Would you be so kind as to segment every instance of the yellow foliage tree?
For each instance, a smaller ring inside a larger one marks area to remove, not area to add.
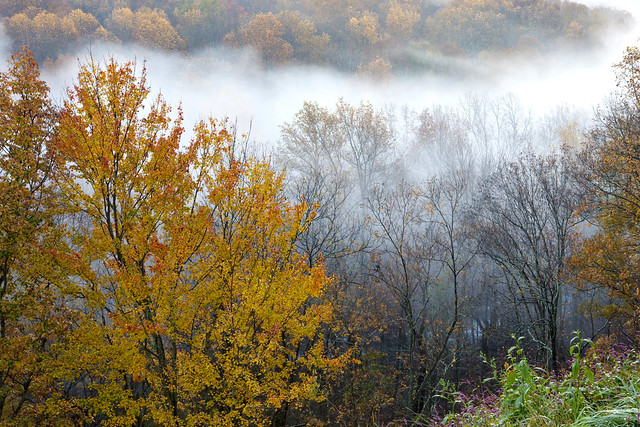
[[[347,24],[347,30],[353,34],[360,43],[368,42],[368,43],[372,44],[380,40],[378,15],[372,12],[364,12],[360,18],[352,17]]]
[[[378,81],[391,79],[393,77],[392,68],[392,64],[388,61],[383,58],[378,56],[376,59],[365,65],[359,65],[356,71],[356,74],[367,79],[378,80]]]
[[[62,230],[56,218],[59,211],[58,191],[54,183],[56,175],[60,172],[56,158],[52,153],[50,143],[55,133],[56,113],[48,96],[48,86],[40,80],[37,65],[28,51],[13,56],[9,70],[0,75],[0,425],[62,425],[74,416],[61,405],[55,410],[48,412],[47,399],[59,393],[56,381],[56,348],[62,346],[73,319],[72,312],[60,303],[63,294],[59,285],[64,282],[62,274],[54,262],[53,251],[64,247]]]
[[[294,58],[313,63],[319,63],[326,54],[330,43],[330,37],[325,33],[318,35],[314,23],[310,20],[302,17],[299,12],[294,12],[286,11],[278,14],[277,18],[282,23],[284,31],[283,38],[291,44],[293,48]]]
[[[176,20],[176,29],[180,35],[186,42],[190,49],[202,48],[220,41],[226,32],[233,25],[227,14],[226,7],[226,3],[216,0],[182,0],[178,8],[173,12]]]
[[[283,39],[284,31],[283,25],[273,13],[270,12],[266,14],[259,14],[239,30],[240,37],[243,44],[255,48],[263,58],[278,63],[284,63],[290,58],[293,52],[293,48],[290,43]]]
[[[88,38],[93,38],[95,35],[100,34],[100,29],[104,30],[98,20],[93,15],[86,13],[79,9],[74,9],[68,14],[66,18],[74,27],[79,37]]]
[[[239,156],[234,151],[234,138],[225,125],[212,120],[196,125],[191,143],[181,145],[181,118],[171,123],[169,106],[159,97],[149,104],[145,72],[136,77],[133,63],[120,65],[111,59],[104,68],[93,63],[83,67],[61,114],[58,149],[70,172],[61,185],[69,203],[84,220],[73,229],[74,250],[60,259],[69,269],[84,315],[74,333],[74,343],[61,362],[67,377],[88,385],[87,398],[76,400],[94,420],[104,420],[104,425],[130,425],[144,421],[165,425],[264,425],[286,416],[289,405],[322,398],[318,382],[318,370],[327,366],[322,346],[314,337],[329,314],[324,305],[316,304],[326,281],[322,265],[309,269],[294,249],[297,238],[305,226],[305,205],[291,206],[281,194],[282,177],[271,170],[267,162]]]
[[[420,14],[416,7],[412,7],[412,5],[393,2],[390,3],[386,18],[386,28],[389,33],[397,37],[405,39],[409,39],[413,33],[416,25],[420,20]]]
[[[511,2],[504,0],[454,0],[445,7],[437,11],[433,16],[428,18],[426,22],[427,31],[434,40],[442,45],[451,44],[455,45],[469,53],[477,53],[483,50],[505,47],[509,45],[509,39],[516,32],[509,29],[507,15],[515,8]]]
[[[155,49],[172,50],[179,50],[184,49],[185,43],[170,23],[164,11],[157,9],[151,9],[146,6],[134,12],[127,8],[114,9],[109,20],[107,25],[109,30],[113,32],[121,41],[132,41],[144,46]]]
[[[16,49],[22,46],[28,46],[30,50],[34,52],[36,59],[43,60],[47,58],[56,59],[60,53],[64,52],[68,45],[77,41],[78,37],[78,33],[71,20],[46,11],[41,11],[35,15],[32,19],[26,14],[22,13],[18,13],[5,21],[7,32],[14,41],[14,46]]]

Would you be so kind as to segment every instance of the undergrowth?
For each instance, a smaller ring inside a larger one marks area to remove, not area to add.
[[[417,424],[435,426],[581,426],[640,426],[640,357],[634,349],[617,346],[606,343],[592,343],[576,334],[570,349],[572,359],[567,369],[559,375],[554,375],[529,363],[518,340],[508,352],[508,359],[503,368],[499,370],[493,361],[486,361],[493,367],[493,377],[486,381],[497,381],[501,388],[496,392],[475,393],[469,396],[450,390],[443,393],[442,397],[446,398],[455,410],[441,418]],[[587,345],[591,347],[584,357],[579,356]]]

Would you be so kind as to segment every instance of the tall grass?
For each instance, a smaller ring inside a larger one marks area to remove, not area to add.
[[[438,420],[432,420],[427,424],[433,426],[603,426],[640,426],[640,356],[633,348],[617,346],[607,342],[592,343],[576,334],[570,349],[573,358],[566,370],[559,375],[552,375],[543,369],[531,366],[525,356],[519,341],[508,351],[508,361],[501,370],[491,361],[494,374],[492,380],[498,381],[500,388],[498,392],[466,396],[453,390],[443,394],[450,402],[455,411]],[[580,357],[581,352],[588,344],[591,348],[584,357]]]

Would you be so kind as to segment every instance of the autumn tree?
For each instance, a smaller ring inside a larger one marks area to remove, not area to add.
[[[221,40],[224,35],[230,29],[225,16],[226,10],[224,3],[217,0],[209,0],[205,1],[187,1],[181,2],[179,7],[174,12],[177,21],[176,30],[185,41],[188,48],[193,49],[203,48]]]
[[[67,15],[67,19],[71,21],[78,34],[78,36],[82,41],[101,40],[107,41],[111,37],[108,33],[94,16],[79,9],[74,9]]]
[[[65,247],[59,221],[60,207],[59,191],[54,181],[60,170],[51,146],[56,130],[57,114],[48,96],[49,89],[39,77],[38,66],[27,50],[12,56],[9,71],[0,74],[0,329],[0,422],[4,425],[33,425],[45,423],[59,424],[75,415],[64,406],[47,408],[47,403],[60,394],[56,374],[58,348],[62,346],[73,319],[72,312],[61,303],[65,295],[63,274],[56,266],[52,253]]]
[[[346,139],[346,150],[345,159],[353,168],[356,174],[361,197],[366,199],[369,189],[391,175],[390,169],[396,160],[392,130],[389,117],[381,111],[377,110],[369,103],[363,103],[357,108],[341,100],[338,104],[336,114],[339,120]]]
[[[307,204],[310,215],[314,215],[314,221],[303,231],[298,240],[299,247],[311,267],[320,259],[335,262],[353,250],[357,243],[359,230],[353,209],[352,199],[354,188],[352,175],[342,157],[345,141],[338,125],[337,118],[326,109],[314,103],[305,103],[302,109],[297,113],[294,121],[283,125],[281,131],[282,146],[277,161],[288,170],[288,185],[292,198],[299,198]]]
[[[406,2],[390,2],[387,13],[385,23],[385,28],[392,36],[400,38],[406,41],[411,37],[415,30],[416,25],[420,22],[420,14],[417,5]]]
[[[319,257],[334,258],[354,251],[355,247],[366,245],[366,232],[363,228],[365,200],[369,190],[391,175],[388,170],[395,162],[393,134],[389,117],[369,104],[364,103],[357,107],[340,100],[333,112],[314,103],[305,103],[293,122],[283,124],[282,129],[282,144],[278,159],[289,171],[289,182],[295,193],[311,206],[316,206],[316,221],[303,233],[300,242],[311,263]]]
[[[355,186],[359,190],[355,197],[357,201],[364,200],[372,187],[388,178],[391,174],[389,170],[396,160],[394,149],[394,136],[390,117],[384,111],[375,109],[370,103],[362,103],[358,106],[354,106],[341,99],[337,104],[334,113],[315,104],[307,103],[299,113],[295,122],[283,125],[283,139],[285,143],[286,155],[291,166],[304,174],[315,173],[349,179]]]
[[[165,12],[159,9],[151,9],[147,7],[143,7],[134,12],[128,8],[118,8],[113,10],[110,17],[107,22],[107,29],[124,42],[134,42],[146,47],[174,51],[184,49],[184,41],[175,30],[167,17]]]
[[[317,34],[317,30],[315,25],[312,21],[301,16],[299,12],[284,11],[278,14],[277,18],[282,23],[284,31],[283,39],[292,45],[293,49],[293,56],[299,61],[317,64],[321,62],[326,54],[330,41],[330,37],[325,33]]]
[[[334,315],[333,322],[324,329],[328,353],[347,356],[348,363],[340,374],[330,375],[327,411],[332,422],[365,423],[372,419],[387,420],[380,411],[388,411],[393,397],[393,377],[386,375],[385,354],[379,348],[380,336],[392,327],[395,311],[389,304],[388,291],[384,286],[369,279],[367,263],[371,240],[371,232],[363,199],[360,194],[358,176],[351,155],[350,137],[355,142],[356,135],[348,135],[345,126],[354,125],[353,132],[359,132],[363,140],[376,123],[368,113],[374,111],[368,104],[355,108],[341,101],[333,111],[314,103],[305,103],[293,121],[283,125],[281,134],[282,142],[276,157],[288,171],[288,191],[291,198],[304,200],[309,206],[313,206],[314,220],[298,239],[298,247],[311,264],[325,260],[328,273],[334,277],[324,296],[333,308]],[[341,107],[354,113],[344,120],[337,113]],[[380,133],[391,131],[385,128],[375,130]]]
[[[392,67],[391,63],[383,58],[378,56],[374,60],[367,64],[362,64],[357,67],[355,74],[356,75],[363,78],[378,82],[388,80],[393,78]]]
[[[150,102],[145,70],[137,77],[134,64],[109,61],[103,66],[93,63],[83,66],[62,111],[57,150],[70,172],[62,184],[69,205],[85,220],[72,228],[74,249],[61,259],[68,267],[83,315],[74,334],[74,345],[64,356],[65,375],[76,382],[77,403],[91,418],[115,425],[132,423],[232,425],[285,424],[290,407],[322,398],[316,374],[329,363],[323,356],[322,343],[314,339],[322,321],[327,321],[327,307],[313,303],[322,295],[325,279],[322,263],[310,269],[295,250],[297,238],[306,225],[304,205],[291,206],[282,195],[282,176],[272,171],[267,162],[237,155],[232,134],[225,125],[212,120],[196,125],[192,142],[183,145],[180,113],[172,123],[168,105],[159,97]]]
[[[616,67],[619,91],[612,96],[606,106],[599,111],[599,123],[591,133],[583,152],[584,171],[583,182],[592,190],[593,198],[591,208],[596,220],[597,232],[585,241],[575,260],[580,280],[585,287],[599,286],[607,290],[611,297],[615,298],[631,330],[635,331],[640,323],[638,273],[640,268],[637,255],[639,240],[638,220],[640,209],[640,190],[638,178],[639,163],[640,113],[640,50],[636,47],[629,47],[622,61]],[[615,305],[604,309],[611,311]]]
[[[355,37],[357,42],[363,45],[368,44],[373,44],[380,40],[379,27],[379,19],[378,15],[372,12],[365,12],[359,17],[352,17],[349,21],[346,27],[347,31]]]
[[[49,58],[55,60],[71,44],[77,41],[78,33],[74,25],[72,20],[67,17],[61,17],[55,14],[46,11],[42,11],[32,18],[24,13],[19,13],[4,21],[9,35],[13,40],[14,48],[17,49],[23,46],[28,46],[34,53],[35,59],[42,60]]]
[[[249,22],[238,30],[238,34],[241,45],[246,45],[255,48],[260,55],[265,59],[277,63],[284,63],[290,58],[293,53],[293,48],[290,43],[283,39],[284,32],[284,28],[282,24],[272,12],[265,14],[259,14]]]
[[[332,351],[350,351],[362,364],[347,366],[342,376],[335,379],[331,401],[344,420],[363,422],[364,414],[373,413],[379,421],[393,414],[391,399],[418,412],[428,411],[447,362],[456,351],[449,341],[460,324],[454,297],[454,288],[463,286],[467,266],[462,227],[463,200],[470,191],[464,180],[438,181],[425,188],[404,183],[396,188],[394,181],[397,177],[389,174],[394,158],[395,127],[390,113],[376,110],[366,103],[356,107],[341,101],[334,112],[316,104],[306,103],[293,122],[283,125],[279,157],[288,170],[289,186],[315,208],[316,218],[300,239],[300,248],[311,261],[324,257],[336,280],[328,293],[336,309],[334,326],[328,335]],[[365,196],[361,196],[361,177],[367,180]],[[387,381],[379,377],[379,369],[388,369]],[[347,378],[358,379],[355,384],[348,383]],[[436,211],[430,203],[437,203]]]
[[[509,37],[515,33],[509,29],[509,21],[506,15],[513,6],[510,2],[502,0],[455,0],[436,12],[433,16],[428,18],[426,24],[427,30],[431,37],[436,43],[445,44],[450,43],[471,54],[475,54],[487,49],[498,49],[510,46],[512,42]]]

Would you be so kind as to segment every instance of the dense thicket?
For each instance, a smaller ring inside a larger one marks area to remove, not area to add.
[[[188,143],[183,137],[181,110],[173,112],[161,97],[151,98],[145,69],[111,60],[83,65],[62,106],[54,107],[29,51],[15,55],[0,79],[0,417],[4,424],[204,425],[379,424],[405,419],[415,423],[435,422],[446,409],[460,412],[448,419],[482,421],[483,413],[468,411],[456,393],[479,388],[490,375],[499,382],[485,384],[505,423],[527,420],[536,404],[525,400],[527,390],[539,385],[539,398],[572,393],[580,380],[580,400],[605,411],[607,393],[598,387],[596,398],[587,393],[595,375],[591,366],[606,356],[604,366],[625,375],[630,366],[614,358],[617,343],[635,347],[638,322],[637,198],[638,75],[640,54],[632,47],[617,68],[620,89],[599,113],[599,121],[588,134],[581,131],[579,116],[562,108],[539,120],[526,113],[514,97],[491,100],[469,96],[458,109],[433,108],[421,112],[381,110],[367,103],[353,106],[340,99],[332,109],[307,102],[291,121],[282,125],[281,143],[272,161],[251,156],[232,126],[211,119],[197,124]],[[579,357],[599,338],[598,348],[582,366]],[[573,330],[590,340],[572,344]],[[553,377],[543,375],[529,365],[546,369]]]
[[[267,64],[301,63],[330,65],[349,72],[357,72],[369,76],[384,77],[393,72],[428,70],[461,72],[447,58],[509,57],[514,54],[538,55],[562,45],[569,49],[596,46],[609,31],[629,25],[630,16],[605,8],[591,9],[581,4],[565,0],[455,0],[450,2],[405,0],[373,1],[351,0],[306,1],[198,0],[134,0],[112,1],[72,0],[38,0],[17,2],[6,0],[0,3],[0,13],[6,31],[16,49],[27,44],[40,63],[48,58],[53,61],[85,45],[99,43],[134,43],[148,48],[169,51],[192,52],[205,47],[251,47]]]

